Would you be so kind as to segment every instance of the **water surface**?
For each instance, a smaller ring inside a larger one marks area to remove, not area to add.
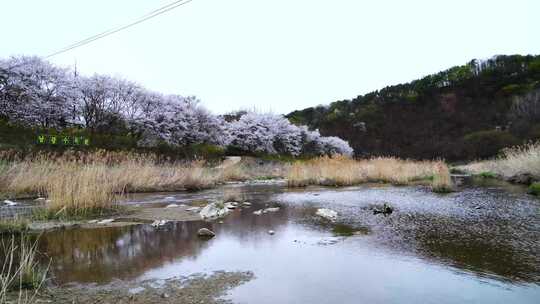
[[[117,280],[163,279],[200,272],[225,271],[253,271],[257,278],[231,291],[228,297],[237,303],[540,303],[540,201],[519,191],[510,191],[497,185],[467,186],[459,192],[446,195],[435,194],[422,187],[361,186],[340,189],[328,188],[287,189],[282,186],[263,185],[257,186],[228,185],[221,188],[196,193],[158,194],[135,195],[129,203],[166,204],[172,202],[189,204],[194,201],[220,198],[233,188],[254,206],[235,211],[224,219],[223,223],[198,221],[169,224],[160,230],[144,225],[117,228],[75,229],[48,232],[41,237],[40,249],[53,259],[51,270],[56,283],[93,283],[104,284]],[[323,207],[339,211],[340,216],[335,224],[315,216],[316,209]],[[210,240],[200,240],[195,234],[201,226],[215,230],[217,236]],[[374,215],[372,209],[386,202],[395,208],[390,216]],[[255,216],[252,211],[273,206],[280,206],[279,212]]]

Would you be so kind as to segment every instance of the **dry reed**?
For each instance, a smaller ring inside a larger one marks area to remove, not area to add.
[[[144,155],[128,153],[98,151],[93,153],[56,155],[40,154],[4,164],[3,168],[0,172],[0,192],[18,195],[26,195],[47,196],[46,208],[51,212],[69,215],[84,215],[91,211],[101,210],[114,208],[119,195],[129,192],[154,191],[172,191],[190,189],[200,189],[214,186],[219,180],[220,176],[210,168],[204,166],[204,162],[199,161],[189,162],[164,162],[151,155]]]
[[[537,142],[505,149],[504,149],[499,157],[492,160],[480,161],[474,162],[464,166],[459,166],[457,168],[473,174],[479,174],[487,172],[490,172],[502,177],[507,178],[521,174],[530,174],[534,176],[540,177],[540,141]]]
[[[363,160],[355,160],[341,156],[334,157],[321,157],[306,161],[300,161],[291,165],[288,174],[288,185],[292,187],[298,187],[310,185],[343,186],[347,186],[369,182],[382,182],[396,184],[408,184],[415,181],[431,179],[437,172],[438,166],[443,166],[447,168],[443,162],[429,161],[416,161],[404,160],[388,157],[381,157]]]
[[[444,193],[453,192],[453,184],[451,178],[450,171],[447,165],[442,162],[438,162],[435,166],[435,171],[433,176],[432,187],[433,192]]]
[[[37,241],[31,242],[27,235],[18,236],[12,235],[10,239],[6,240],[2,240],[0,249],[3,259],[2,267],[0,270],[0,303],[6,303],[9,296],[11,301],[15,298],[15,303],[33,303],[37,294],[45,282],[48,266],[44,269],[39,266],[37,259]],[[17,295],[9,295],[9,292],[18,290]]]

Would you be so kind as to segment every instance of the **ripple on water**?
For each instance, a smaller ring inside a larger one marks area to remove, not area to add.
[[[496,188],[466,188],[460,192],[443,195],[434,194],[421,187],[353,187],[341,189],[308,188],[294,190],[269,185],[235,187],[253,207],[236,209],[220,223],[199,221],[168,224],[159,230],[147,225],[93,229],[75,229],[46,232],[41,239],[39,248],[53,258],[51,269],[57,283],[108,283],[117,279],[128,280],[165,279],[199,272],[226,271],[253,271],[256,279],[234,290],[230,297],[237,302],[278,303],[348,303],[362,301],[369,303],[409,303],[426,302],[449,303],[479,302],[490,303],[536,303],[540,296],[539,225],[539,201],[520,193],[512,193]],[[213,189],[196,193],[138,195],[131,203],[168,204],[172,202],[187,204],[198,201],[223,197],[224,189]],[[337,210],[340,215],[335,223],[315,217],[316,209],[322,207]],[[390,216],[374,215],[371,209],[384,203],[394,206],[394,212]],[[218,235],[205,242],[196,236],[198,228],[210,228]],[[278,205],[280,211],[253,216],[253,210]],[[275,231],[275,235],[268,235],[269,230]]]

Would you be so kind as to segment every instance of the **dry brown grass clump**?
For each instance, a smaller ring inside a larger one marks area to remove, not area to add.
[[[242,181],[258,179],[272,179],[285,177],[288,173],[290,164],[284,162],[266,161],[259,161],[253,158],[247,157],[243,157],[241,162],[233,165],[221,168],[218,171],[220,181]]]
[[[368,182],[382,182],[396,184],[407,184],[415,181],[432,178],[438,171],[438,166],[446,166],[443,162],[427,161],[415,161],[405,160],[389,157],[381,157],[364,160],[355,160],[342,156],[336,156],[334,157],[320,157],[312,160],[295,162],[290,168],[288,174],[288,182],[289,186],[294,187],[314,185],[348,186]]]
[[[457,168],[475,174],[480,174],[486,172],[490,172],[502,177],[507,178],[521,174],[530,174],[534,176],[540,177],[540,141],[537,142],[515,147],[509,148],[503,150],[500,157],[490,160],[474,162],[465,166],[463,166]]]
[[[8,302],[8,293],[12,291],[18,291],[18,294],[9,298],[15,301],[12,303],[33,303],[38,292],[43,285],[45,280],[48,267],[44,269],[39,266],[37,258],[37,240],[32,242],[25,234],[18,236],[12,235],[10,239],[3,240],[0,244],[0,255],[2,258],[0,273],[0,303],[4,303]]]
[[[442,162],[438,162],[435,166],[435,171],[433,176],[432,185],[432,192],[444,193],[451,192],[453,191],[453,185],[450,174],[450,171],[447,165]]]
[[[18,195],[32,195],[48,197],[46,208],[52,212],[60,212],[71,215],[83,215],[91,211],[114,208],[118,196],[128,192],[153,191],[172,191],[190,189],[200,189],[214,186],[219,180],[220,176],[210,168],[204,166],[204,162],[199,161],[189,162],[163,162],[151,155],[143,155],[128,153],[99,151],[95,153],[54,155],[44,154],[34,155],[20,160],[4,163],[0,171],[0,192]]]

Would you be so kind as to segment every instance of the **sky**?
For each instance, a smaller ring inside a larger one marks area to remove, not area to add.
[[[72,66],[76,63],[78,71],[87,75],[97,73],[118,76],[137,82],[146,88],[168,94],[196,95],[210,111],[218,114],[241,109],[251,109],[281,113],[355,97],[386,86],[410,81],[469,61],[475,58],[486,59],[498,54],[540,54],[540,1],[536,0],[457,0],[451,1],[423,0],[370,0],[194,0],[188,4],[121,32],[49,59],[53,63],[63,66]],[[20,0],[14,1],[2,0],[0,26],[2,30],[0,57],[16,55],[31,55],[44,56],[80,40],[114,27],[126,24],[174,0]]]

